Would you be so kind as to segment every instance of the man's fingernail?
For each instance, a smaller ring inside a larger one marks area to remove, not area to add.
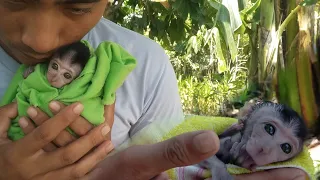
[[[80,103],[79,103],[74,107],[73,111],[74,113],[80,115],[84,108],[82,104]]]
[[[28,114],[30,118],[35,118],[37,115],[37,110],[33,107],[29,107],[27,111],[27,115]]]
[[[21,118],[20,118],[18,122],[21,128],[24,128],[28,126],[28,121],[23,117]]]
[[[205,132],[198,135],[193,138],[193,144],[195,145],[199,152],[203,153],[207,153],[212,151],[216,149],[215,144],[217,143],[210,133],[211,132]]]
[[[104,137],[107,136],[107,135],[110,131],[110,127],[107,125],[103,127],[101,131],[101,132]]]
[[[50,108],[56,112],[58,112],[60,110],[60,106],[57,102],[53,101],[50,103]]]

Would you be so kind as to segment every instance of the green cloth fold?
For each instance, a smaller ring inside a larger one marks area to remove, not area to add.
[[[17,140],[25,136],[18,124],[18,119],[23,116],[27,116],[27,110],[31,105],[39,108],[51,116],[53,116],[48,106],[49,102],[56,100],[68,105],[75,102],[80,102],[84,105],[84,109],[82,116],[94,125],[100,125],[104,120],[104,105],[108,105],[114,103],[116,90],[122,85],[125,79],[136,66],[136,59],[127,52],[119,45],[115,43],[106,41],[101,43],[95,51],[87,41],[82,40],[90,49],[91,54],[90,59],[81,73],[73,82],[61,88],[55,88],[50,85],[46,77],[46,73],[48,68],[48,63],[37,64],[33,73],[31,73],[25,80],[22,75],[27,66],[23,65],[19,68],[9,86],[1,102],[1,106],[8,104],[16,100],[18,104],[18,117],[13,120],[8,132],[9,139]]]

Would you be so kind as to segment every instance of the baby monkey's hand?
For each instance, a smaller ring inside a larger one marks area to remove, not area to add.
[[[238,119],[240,120],[236,123],[232,125],[228,128],[222,133],[219,136],[220,139],[228,136],[232,136],[240,131],[244,128],[244,121],[240,119]]]

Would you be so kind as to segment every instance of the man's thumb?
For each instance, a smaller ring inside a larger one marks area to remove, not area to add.
[[[159,167],[160,165],[166,170],[172,168],[181,166],[185,166],[199,163],[199,162],[208,158],[216,153],[219,149],[219,140],[217,135],[212,131],[197,131],[183,134],[158,144],[158,147],[156,147],[163,157],[159,157]]]
[[[139,145],[130,147],[108,158],[101,164],[99,166],[103,168],[103,172],[100,178],[107,178],[112,177],[112,179],[116,179],[145,180],[153,178],[165,171],[177,167],[186,166],[196,164],[208,158],[216,153],[219,149],[219,140],[216,134],[211,131],[196,131],[183,134],[159,143],[147,145]]]
[[[136,172],[140,172],[141,177],[136,179],[149,179],[167,170],[177,167],[186,166],[196,164],[210,157],[216,153],[219,149],[219,140],[217,135],[212,131],[196,131],[187,133],[177,136],[165,141],[155,144],[138,146],[127,149],[128,157],[127,165],[134,168]]]

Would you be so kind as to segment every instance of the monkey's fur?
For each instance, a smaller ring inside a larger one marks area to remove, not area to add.
[[[71,44],[60,47],[55,53],[49,60],[48,70],[46,75],[49,83],[52,87],[60,88],[72,82],[76,78],[78,77],[88,61],[90,57],[90,50],[85,44],[80,41],[78,41]],[[25,71],[23,75],[26,79],[34,70],[34,66],[29,66]]]
[[[308,132],[306,125],[302,118],[293,110],[285,105],[269,102],[263,102],[248,108],[245,116],[238,120],[240,121],[226,130],[219,136],[220,142],[220,148],[216,155],[200,163],[199,165],[211,171],[212,175],[212,180],[231,180],[234,178],[227,172],[226,164],[229,163],[237,165],[247,169],[254,170],[256,166],[261,166],[276,162],[289,160],[299,154],[303,148],[303,144]]]

